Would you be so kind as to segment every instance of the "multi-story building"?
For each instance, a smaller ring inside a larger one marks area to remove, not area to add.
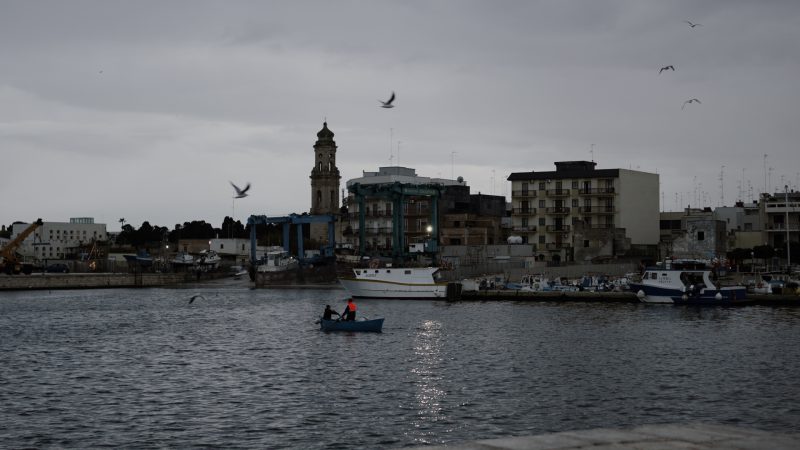
[[[24,257],[38,260],[53,259],[64,259],[70,255],[77,256],[83,250],[95,243],[107,240],[106,224],[95,224],[93,218],[71,218],[69,222],[45,222],[23,241],[18,250]],[[24,230],[29,224],[17,223],[12,226],[12,239]]]
[[[536,244],[535,250],[539,258],[549,261],[582,261],[600,257],[623,255],[633,247],[646,251],[654,250],[659,243],[659,174],[623,169],[596,169],[596,163],[588,161],[555,162],[556,171],[526,172],[511,173],[508,178],[512,185],[512,232],[521,237],[524,243]]]
[[[760,203],[761,217],[765,234],[764,243],[775,248],[785,248],[788,237],[789,242],[798,242],[800,238],[800,192],[792,192],[769,194],[762,194]],[[800,260],[800,255],[796,255],[791,258]]]
[[[467,243],[494,244],[502,240],[500,221],[505,212],[505,200],[503,196],[471,195],[469,187],[461,178],[455,180],[417,176],[414,168],[394,167],[380,167],[377,172],[364,172],[362,177],[348,180],[347,185],[350,193],[345,202],[348,208],[348,216],[344,218],[342,239],[345,246],[359,248],[359,205],[352,191],[353,186],[378,187],[402,186],[406,189],[433,187],[440,193],[434,197],[423,195],[403,195],[402,224],[402,246],[405,250],[411,244],[422,244],[430,240],[434,232],[442,245],[462,245]],[[365,252],[388,254],[393,250],[393,230],[395,226],[394,202],[385,196],[366,196],[363,202],[365,217]],[[434,200],[436,203],[438,230],[428,229],[434,223],[433,210]]]

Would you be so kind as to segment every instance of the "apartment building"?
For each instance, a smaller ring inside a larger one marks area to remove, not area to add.
[[[623,169],[597,169],[594,161],[555,161],[556,171],[513,172],[507,179],[512,183],[512,234],[522,237],[524,243],[534,244],[537,258],[548,261],[583,261],[601,257],[611,257],[625,254],[632,248],[655,248],[659,241],[659,174]]]
[[[770,194],[762,194],[761,199],[759,203],[762,221],[764,228],[764,243],[776,248],[785,246],[788,238],[790,242],[798,242],[800,239],[800,192],[793,192],[789,192]],[[800,259],[800,255],[796,256]]]

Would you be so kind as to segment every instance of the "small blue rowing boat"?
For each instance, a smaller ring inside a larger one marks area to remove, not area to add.
[[[320,319],[321,331],[354,331],[377,332],[381,332],[384,318],[379,319],[350,321],[332,320],[328,320]]]

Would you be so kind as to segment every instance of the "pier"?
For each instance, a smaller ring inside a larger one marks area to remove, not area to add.
[[[628,291],[618,292],[603,292],[581,291],[574,292],[560,291],[543,291],[497,290],[462,291],[453,287],[456,283],[449,283],[448,288],[448,301],[512,301],[577,302],[616,303],[640,303],[636,293]],[[743,305],[800,305],[800,296],[794,295],[764,294],[748,294],[746,298],[753,300]]]

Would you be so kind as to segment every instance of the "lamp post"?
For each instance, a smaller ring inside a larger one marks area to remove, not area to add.
[[[788,183],[785,187],[785,208],[786,220],[785,218],[786,226],[786,235],[787,257],[787,272],[791,275],[791,261],[790,248],[789,213],[788,188]]]

